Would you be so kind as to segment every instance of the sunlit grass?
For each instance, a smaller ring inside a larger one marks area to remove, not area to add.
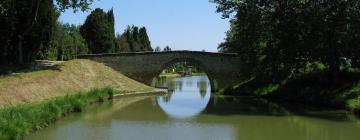
[[[83,91],[89,91],[89,89],[97,89],[105,87],[117,88],[123,91],[152,91],[154,88],[145,85],[127,77],[112,68],[101,63],[89,60],[72,60],[65,62],[47,70],[33,71],[4,76],[0,76],[0,107],[20,104],[26,102],[30,103],[37,102],[56,97],[63,96],[69,93],[75,93]]]

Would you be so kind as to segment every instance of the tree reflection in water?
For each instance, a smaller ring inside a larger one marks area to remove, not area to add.
[[[203,100],[205,98],[209,84],[209,82],[205,79],[201,79],[201,80],[197,82],[197,86],[199,90],[199,92]]]
[[[190,87],[194,86],[194,82],[192,78],[191,80],[191,76],[186,78],[190,78],[190,80],[179,80],[180,77],[176,78],[170,77],[172,78],[168,78],[164,76],[162,78],[161,76],[157,82],[157,87],[164,87],[168,88],[168,94],[161,97],[165,102],[170,102],[175,92],[182,92],[183,90],[184,82],[185,84],[185,86]],[[196,85],[199,91],[200,92],[193,92],[194,94],[199,93],[201,98],[204,99],[207,94],[208,91],[211,91],[207,89],[210,88],[210,84],[208,78],[205,76],[194,76],[199,78],[197,79],[195,79],[197,84],[198,85]]]
[[[168,89],[168,94],[165,95],[161,97],[166,103],[170,102],[175,91],[182,91],[183,85],[183,81],[179,80],[176,80],[176,78],[170,78],[164,77],[160,77],[160,79],[157,86],[162,87],[167,87]]]
[[[162,79],[162,86],[166,86],[168,89],[168,94],[157,98],[157,102],[160,106],[169,116],[177,118],[190,118],[202,112],[206,107],[209,102],[211,96],[209,82],[208,78],[205,76],[192,76],[188,77],[167,78],[166,80]]]

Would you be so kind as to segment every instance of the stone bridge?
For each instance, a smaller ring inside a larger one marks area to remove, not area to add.
[[[172,51],[168,52],[142,52],[130,53],[108,54],[102,54],[82,55],[78,58],[86,59],[90,59],[99,62],[103,63],[108,66],[114,69],[131,78],[148,85],[154,86],[157,78],[161,73],[165,69],[169,67],[178,62],[183,62],[185,61],[193,64],[206,73],[210,81],[212,91],[217,91],[222,88],[233,85],[240,82],[243,78],[241,74],[241,64],[239,61],[237,54],[221,53],[202,52],[194,51]]]

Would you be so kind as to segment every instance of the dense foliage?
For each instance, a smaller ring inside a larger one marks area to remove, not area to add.
[[[153,51],[152,46],[151,48],[151,43],[148,36],[147,31],[145,27],[141,27],[139,30],[139,27],[133,26],[128,26],[124,33],[121,35],[117,35],[116,39],[116,43],[117,47],[116,48],[117,52],[136,52],[149,51]]]
[[[50,45],[43,48],[41,50],[38,55],[39,59],[56,60],[61,60],[61,61],[73,59],[78,55],[85,54],[89,53],[88,52],[88,48],[85,39],[81,36],[80,32],[80,28],[79,26],[71,25],[67,24],[57,23],[54,30],[54,33],[51,40]]]
[[[52,29],[55,24],[58,15],[55,8],[52,3],[52,0],[20,0],[16,1],[10,0],[5,0],[0,2],[1,11],[0,12],[0,35],[0,45],[1,43],[0,52],[0,64],[20,64],[30,62],[35,59],[36,54],[39,50],[41,46],[45,46],[49,44],[50,40],[50,36],[53,34]]]
[[[123,35],[115,37],[115,23],[113,10],[106,12],[98,8],[91,12],[83,25],[71,25],[58,22],[58,18],[64,10],[71,8],[75,11],[82,10],[82,11],[89,10],[89,6],[94,0],[4,0],[0,2],[0,67],[1,65],[0,73],[8,73],[20,69],[26,68],[32,64],[36,59],[59,60],[61,61],[73,59],[78,55],[92,53],[107,53],[124,52],[153,51],[147,32],[145,27],[139,28],[134,26],[127,29]]]
[[[160,52],[161,50],[160,46],[158,46],[153,50],[156,52]]]
[[[173,50],[168,46],[167,46],[165,47],[164,47],[163,51],[165,52]]]
[[[0,3],[0,45],[0,65],[23,65],[32,62],[36,57],[41,48],[49,46],[52,37],[54,33],[54,28],[57,24],[56,21],[59,15],[59,11],[61,11],[70,8],[85,10],[88,9],[89,4],[94,0],[15,0],[2,0]],[[58,4],[56,7],[54,4],[54,2]]]
[[[324,65],[325,69],[333,73],[333,79],[342,66],[342,61],[351,61],[351,67],[360,67],[360,46],[359,42],[360,38],[360,2],[356,0],[316,0],[312,1],[304,0],[212,0],[218,4],[217,11],[223,13],[224,18],[232,17],[231,22],[231,29],[227,33],[226,41],[219,46],[219,50],[225,52],[235,52],[240,54],[242,61],[252,69],[249,69],[249,75],[264,78],[273,82],[279,82],[292,76],[297,73],[303,72],[306,66],[313,63],[320,63]]]
[[[115,36],[114,23],[115,25],[114,19],[113,10],[109,10],[106,14],[102,9],[98,8],[91,12],[91,13],[87,18],[84,24],[81,28],[80,30],[82,35],[85,39],[88,45],[89,51],[94,54],[99,53],[111,53],[115,52]]]
[[[356,113],[360,114],[360,83],[359,85],[360,67],[360,1],[356,0],[239,0],[212,0],[218,4],[217,11],[223,13],[224,18],[231,18],[231,27],[224,42],[219,46],[219,50],[225,52],[234,52],[239,53],[241,60],[248,69],[247,73],[248,79],[235,86],[226,88],[222,92],[225,94],[247,95],[256,96],[285,101],[341,108],[346,108]]]
[[[180,62],[176,63],[169,67],[164,70],[165,73],[172,73],[177,72],[175,73],[179,72],[190,71],[193,73],[205,73],[199,68],[198,68],[196,64],[190,62],[184,61],[182,62]]]

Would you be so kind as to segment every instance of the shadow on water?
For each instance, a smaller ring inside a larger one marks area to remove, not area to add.
[[[196,87],[194,87],[190,90],[197,90],[203,100],[209,93],[210,97],[206,104],[206,107],[199,112],[207,114],[224,116],[235,115],[250,115],[273,116],[287,116],[296,115],[334,121],[350,121],[354,120],[358,121],[358,119],[348,112],[343,110],[336,110],[329,108],[316,107],[303,104],[299,104],[280,102],[270,101],[266,99],[254,97],[246,96],[238,97],[240,96],[232,96],[218,95],[214,93],[210,93],[210,89],[208,79],[203,77],[201,77],[196,80]],[[167,103],[171,103],[172,99],[175,100],[173,96],[177,94],[181,94],[186,91],[188,87],[194,86],[194,82],[190,80],[186,80],[186,78],[171,78],[161,77],[157,84],[157,85],[169,88],[169,94],[162,96],[159,102],[163,101]]]
[[[160,108],[168,115],[173,118],[183,118],[181,119],[190,118],[196,116],[202,112],[206,107],[210,99],[210,84],[208,78],[203,76],[194,76],[192,77],[187,77],[169,78],[166,80],[161,81],[163,82],[158,83],[158,86],[168,87],[168,94],[157,98],[157,102]]]
[[[229,115],[250,115],[273,116],[296,116],[294,115],[320,119],[324,119],[334,121],[360,121],[354,115],[344,110],[335,110],[327,108],[309,106],[301,104],[279,103],[273,102],[265,99],[254,97],[240,97],[228,96],[214,95],[210,100],[209,104],[203,112],[203,113],[215,115],[220,115],[224,116]]]
[[[336,111],[329,111],[309,108],[305,106],[291,106],[253,97],[242,97],[222,96],[212,93],[206,77],[201,77],[194,76],[169,79],[161,84],[168,86],[170,90],[169,95],[152,97],[136,97],[115,99],[112,103],[92,106],[88,108],[85,112],[78,114],[73,117],[60,122],[55,125],[36,134],[32,135],[25,139],[31,140],[44,139],[77,139],[81,140],[104,139],[114,140],[121,139],[152,139],[165,140],[169,139],[182,140],[198,140],[219,139],[234,140],[239,139],[250,140],[290,140],[357,140],[360,136],[360,123],[357,119],[349,120],[345,113]]]
[[[251,97],[242,97],[222,96],[218,96],[214,95],[210,100],[210,101],[207,107],[204,111],[204,113],[218,115],[262,115],[269,116],[267,115],[279,116],[283,116],[290,115],[289,111],[283,107],[279,106],[279,105],[268,101],[264,99],[262,99]]]

